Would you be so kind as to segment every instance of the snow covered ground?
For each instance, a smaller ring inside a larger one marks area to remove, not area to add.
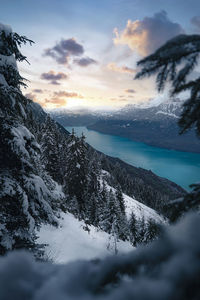
[[[160,223],[166,223],[166,220],[154,210],[138,201],[134,198],[127,195],[123,193],[124,200],[127,217],[129,219],[131,215],[132,211],[137,219],[141,219],[144,218],[144,221],[148,221],[149,219],[153,219],[155,222]],[[100,182],[101,186],[104,178],[105,180],[106,176],[111,176],[108,171],[102,170]],[[117,190],[106,183],[106,187],[109,192],[110,188],[115,194],[116,191]]]
[[[77,219],[70,213],[62,213],[62,220],[59,229],[51,225],[43,225],[38,235],[39,235],[38,242],[49,244],[46,248],[46,252],[49,258],[53,260],[53,262],[60,263],[64,263],[77,260],[83,259],[87,259],[89,260],[97,258],[101,258],[114,253],[114,241],[112,241],[111,236],[105,232],[98,230],[93,226],[88,226],[90,230],[89,232],[83,229],[85,225],[84,222]],[[124,253],[134,249],[129,242],[118,241],[117,244],[118,253]]]
[[[115,243],[111,236],[107,233],[98,229],[93,226],[88,226],[89,230],[88,232],[83,228],[86,226],[84,222],[77,219],[70,213],[63,213],[59,228],[57,228],[51,225],[43,225],[38,234],[38,242],[48,244],[46,247],[46,252],[48,256],[53,262],[62,263],[83,259],[87,259],[89,260],[97,258],[102,258],[108,255],[115,253]],[[144,217],[144,220],[152,219],[159,223],[165,223],[164,219],[157,212],[134,199],[124,194],[123,194],[125,202],[127,217],[129,218],[132,211],[134,212],[136,218],[140,219]],[[117,244],[118,253],[124,253],[134,249],[129,242],[118,241]],[[107,185],[108,189],[112,187]]]
[[[130,197],[124,194],[123,193],[125,205],[127,217],[128,217],[129,220],[129,216],[130,218],[132,211],[137,219],[140,219],[144,217],[144,220],[147,221],[152,218],[155,222],[160,223],[166,223],[166,220],[154,210],[136,200],[136,199]]]

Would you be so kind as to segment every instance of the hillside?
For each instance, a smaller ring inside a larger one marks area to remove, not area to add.
[[[51,225],[43,225],[38,233],[38,243],[47,244],[45,248],[45,252],[50,260],[57,263],[66,263],[72,261],[83,259],[91,260],[92,259],[101,258],[109,255],[118,253],[119,254],[125,253],[130,251],[134,248],[128,241],[116,240],[113,236],[92,225],[86,225],[84,221],[80,221],[71,214],[69,213],[62,213],[58,228]],[[144,218],[145,225],[151,220],[153,220],[159,224],[165,224],[166,220],[154,210],[142,204],[135,199],[123,194],[126,213],[128,220],[132,219],[130,214],[134,213],[136,221],[140,221]],[[113,192],[116,189],[112,188]],[[107,186],[108,189],[112,187]]]

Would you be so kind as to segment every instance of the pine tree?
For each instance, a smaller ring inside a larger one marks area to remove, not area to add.
[[[89,194],[94,193],[98,193],[99,189],[100,191],[99,181],[100,175],[100,171],[101,165],[100,167],[100,162],[96,153],[97,152],[94,152],[92,157],[88,162],[88,172],[89,170],[88,177],[88,184],[87,189],[88,187],[88,192]]]
[[[0,56],[1,54],[0,61],[1,61],[0,66],[0,70],[1,78],[3,78],[8,85],[8,86],[19,89],[21,85],[22,86],[27,86],[24,82],[24,78],[21,77],[17,69],[16,61],[27,61],[25,56],[20,52],[19,47],[24,44],[28,43],[32,44],[33,42],[34,41],[30,40],[24,36],[21,36],[16,33],[12,32],[11,28],[8,27],[1,24],[0,27]],[[2,86],[2,82],[0,85]]]
[[[194,128],[198,136],[200,136],[200,76],[193,80],[189,76],[197,65],[200,53],[200,35],[180,35],[167,42],[152,54],[143,59],[138,62],[138,67],[141,67],[141,71],[136,74],[136,79],[157,74],[156,82],[158,91],[162,91],[168,81],[171,85],[171,95],[176,95],[184,91],[188,91],[190,93],[190,97],[184,102],[181,116],[179,120],[180,130],[180,134],[187,132],[189,129]],[[193,191],[184,198],[182,202],[176,203],[174,205],[174,210],[176,210],[178,217],[186,211],[200,206],[200,184],[191,185]]]
[[[40,146],[37,142],[34,135],[30,132],[33,128],[29,110],[31,101],[22,95],[20,87],[24,85],[23,79],[20,75],[17,68],[16,61],[22,61],[27,59],[21,53],[18,47],[27,42],[33,42],[26,38],[15,33],[5,26],[0,25],[0,125],[0,217],[1,221],[0,232],[0,250],[2,254],[9,250],[21,248],[35,249],[37,246],[35,243],[35,229],[39,227],[42,222],[48,222],[56,224],[56,212],[54,208],[53,200],[57,201],[60,195],[54,191],[56,183],[42,171],[40,159]],[[48,184],[44,181],[48,181]]]
[[[78,200],[77,202],[76,196],[68,196],[66,202],[67,200],[66,206],[67,210],[71,213],[76,217],[78,218],[79,216],[79,209]]]
[[[125,205],[122,191],[121,186],[120,188],[119,184],[116,190],[116,198],[119,203],[119,206],[122,214],[125,214]]]
[[[159,234],[160,236],[161,230],[161,225],[157,224],[153,219],[149,219],[147,222],[147,226],[146,239],[146,243],[148,243],[152,241],[157,238],[158,238]]]
[[[145,220],[143,215],[142,218],[137,220],[137,228],[136,243],[139,244],[145,244],[146,242],[146,225]]]
[[[94,193],[92,193],[91,196],[87,195],[86,198],[87,196],[86,205],[86,214],[88,221],[89,224],[91,225],[91,224],[96,226],[98,225],[97,220],[97,195]]]
[[[121,212],[119,203],[115,195],[111,189],[108,194],[106,196],[107,203],[104,207],[103,213],[102,216],[102,221],[100,222],[101,226],[102,229],[111,234],[112,231],[112,235],[114,234],[113,230],[115,231],[115,235],[117,239],[126,240],[128,237],[128,228],[127,219],[125,213]]]
[[[54,180],[61,184],[63,183],[64,172],[65,168],[66,160],[66,146],[61,133],[60,133],[56,124],[52,118],[48,114],[46,118],[46,119],[41,128],[41,133],[39,136],[39,140],[41,147],[41,160],[45,168],[45,169]]]
[[[132,211],[131,216],[129,222],[129,231],[130,241],[133,246],[136,247],[138,241],[137,238],[137,233],[138,235],[137,228],[137,221],[134,213]]]
[[[105,220],[107,215],[108,197],[108,192],[105,181],[103,179],[102,185],[99,191],[98,197],[96,199],[96,206],[97,212],[96,217],[96,221],[99,225],[102,230],[105,230],[104,225],[105,227]]]
[[[138,66],[143,68],[136,75],[136,79],[157,74],[157,78],[156,79],[158,91],[162,91],[164,88],[166,83],[170,81],[172,88],[171,94],[174,95],[187,90],[190,92],[190,97],[184,104],[184,108],[179,123],[181,130],[180,132],[183,133],[192,127],[196,129],[197,134],[200,134],[200,106],[199,102],[200,92],[200,77],[195,80],[191,80],[188,78],[197,64],[200,53],[200,35],[180,35],[170,40],[161,47],[153,54],[145,58],[138,62]]]
[[[81,138],[76,137],[73,130],[68,140],[67,157],[66,172],[64,182],[65,180],[65,191],[69,194],[69,198],[70,197],[76,196],[77,202],[78,200],[80,218],[84,218],[85,206],[85,194],[87,189],[88,179],[88,164],[87,151],[87,147],[85,143],[85,138],[82,134]]]

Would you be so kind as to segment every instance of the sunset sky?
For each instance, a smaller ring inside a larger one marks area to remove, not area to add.
[[[4,1],[0,0],[0,22],[11,25],[13,30],[35,41],[32,47],[28,45],[22,49],[31,64],[23,63],[19,65],[21,75],[29,80],[28,88],[23,92],[47,109],[63,107],[69,108],[76,107],[109,108],[117,108],[130,103],[143,102],[155,97],[159,97],[156,92],[153,78],[139,81],[133,80],[136,70],[136,62],[143,57],[153,51],[169,39],[181,33],[200,33],[200,0],[194,0],[89,0],[75,0],[71,1],[65,0],[10,0]]]

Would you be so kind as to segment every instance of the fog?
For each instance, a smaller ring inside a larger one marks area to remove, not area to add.
[[[35,300],[69,300],[77,299],[86,300],[94,299],[107,300],[127,300],[137,299],[141,300],[146,299],[150,300],[179,299],[200,299],[200,287],[199,283],[200,275],[200,216],[192,214],[186,217],[173,227],[167,227],[163,229],[162,237],[148,246],[140,247],[128,254],[119,256],[117,255],[102,260],[90,261],[79,261],[63,265],[56,265],[49,263],[44,263],[36,262],[29,253],[21,252],[13,252],[0,259],[0,300],[24,300],[28,299]]]

